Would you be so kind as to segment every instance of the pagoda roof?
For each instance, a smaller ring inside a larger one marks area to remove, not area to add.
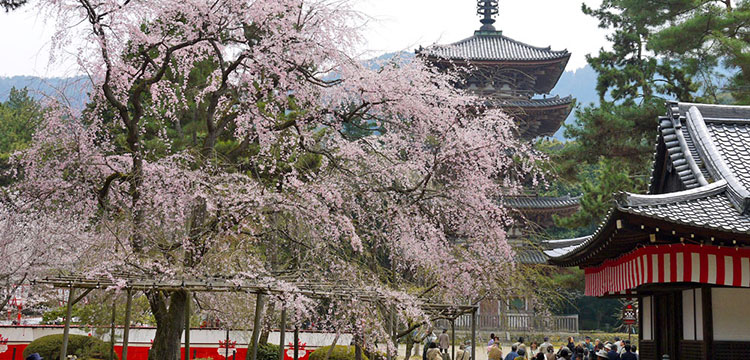
[[[552,136],[558,131],[572,110],[573,99],[571,96],[563,97],[556,96],[543,99],[506,99],[494,98],[486,101],[487,106],[497,108],[502,108],[504,112],[513,117],[518,118],[519,129],[523,138],[534,138],[540,136]]]
[[[580,197],[562,196],[564,197],[548,197],[533,195],[521,195],[519,196],[513,196],[503,198],[503,205],[519,210],[532,209],[553,209],[573,207],[579,206]]]
[[[659,241],[676,242],[715,243],[750,246],[750,107],[694,104],[688,103],[669,103],[667,117],[661,118],[656,158],[649,194],[643,195],[628,193],[620,193],[607,218],[597,231],[578,245],[546,251],[552,263],[563,265],[593,266],[607,260],[613,252],[623,253],[657,241],[655,234],[660,233]],[[670,180],[679,187],[676,191],[660,192]]]
[[[559,61],[565,60],[566,64],[570,56],[568,50],[557,51],[551,50],[551,47],[535,47],[502,35],[502,31],[476,31],[473,36],[448,45],[435,45],[418,51],[418,53],[428,56],[453,60],[475,61],[508,62]]]

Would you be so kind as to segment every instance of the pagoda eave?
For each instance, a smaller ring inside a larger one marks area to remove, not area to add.
[[[536,104],[532,101],[512,102],[495,105],[515,119],[521,131],[522,136],[525,138],[540,136],[553,136],[560,128],[572,110],[572,99],[562,99],[562,103],[552,103],[547,105],[541,104]]]

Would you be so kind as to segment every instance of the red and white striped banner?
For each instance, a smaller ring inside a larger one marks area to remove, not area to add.
[[[650,246],[639,248],[619,258],[606,261],[600,267],[585,268],[586,286],[586,296],[597,296],[632,293],[637,287],[645,284],[686,282],[741,287],[750,287],[750,249],[741,249],[729,247],[677,244],[668,245]]]

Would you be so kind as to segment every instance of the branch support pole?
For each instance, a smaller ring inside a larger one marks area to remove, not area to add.
[[[286,326],[287,314],[286,309],[284,306],[281,311],[281,315],[280,338],[279,344],[280,348],[279,355],[279,360],[284,360],[285,356],[285,344]]]
[[[295,360],[299,360],[299,328],[295,323],[294,334],[294,354],[293,359]]]
[[[451,346],[452,352],[451,359],[454,360],[456,359],[456,354],[455,356],[456,351],[455,346],[455,318],[451,319]]]
[[[109,360],[115,360],[114,350],[116,342],[116,298],[113,296],[111,316],[111,320],[110,341],[110,349]]]
[[[185,309],[185,324],[184,347],[184,360],[190,360],[190,313],[191,315],[190,306],[191,308],[190,301],[190,292],[187,292],[187,299]]]
[[[261,321],[263,317],[263,310],[265,306],[265,302],[266,296],[262,293],[258,293],[256,299],[256,305],[255,309],[253,329],[251,343],[248,345],[251,346],[251,351],[247,352],[246,359],[249,360],[257,360],[258,345],[260,333],[260,329],[262,325]]]
[[[61,354],[60,359],[67,359],[67,350],[69,338],[71,316],[74,299],[75,288],[71,287],[69,288],[68,301],[66,307],[66,316],[64,326],[63,340],[61,348]]]
[[[473,309],[471,315],[471,360],[476,360],[476,346],[477,348],[476,339],[476,309]]]
[[[126,307],[124,327],[123,336],[123,341],[122,360],[127,360],[128,348],[129,334],[131,318],[132,306],[132,293],[131,289],[127,289],[127,294]]]

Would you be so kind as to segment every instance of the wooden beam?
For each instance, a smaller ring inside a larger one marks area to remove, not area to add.
[[[72,309],[74,298],[75,288],[69,288],[68,301],[66,307],[66,316],[64,325],[63,342],[62,342],[60,359],[67,359],[67,350],[69,338],[70,324]]]
[[[87,289],[79,296],[74,300],[73,300],[72,304],[74,305],[80,301],[94,289],[92,288],[88,288],[90,289]]]

